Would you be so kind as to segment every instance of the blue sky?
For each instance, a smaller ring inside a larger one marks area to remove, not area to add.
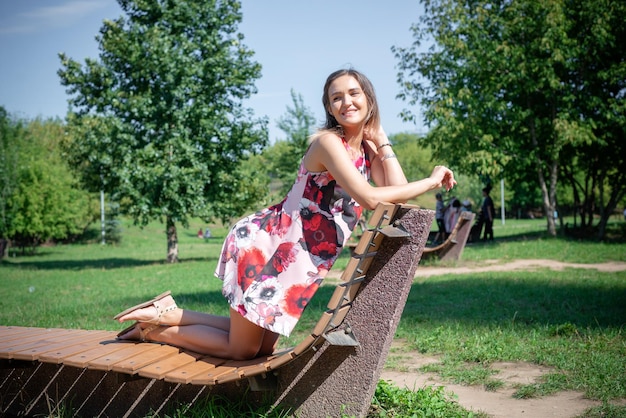
[[[243,20],[238,30],[246,36],[244,43],[256,53],[254,59],[262,65],[262,78],[255,82],[259,92],[245,104],[254,110],[256,116],[267,116],[270,121],[270,136],[272,140],[283,137],[275,122],[291,104],[290,89],[302,95],[306,106],[313,112],[321,123],[323,116],[321,101],[323,84],[328,74],[337,69],[351,66],[365,73],[375,86],[381,109],[383,126],[389,134],[401,132],[424,132],[423,125],[403,122],[398,115],[407,104],[395,98],[400,89],[396,81],[396,60],[391,51],[392,46],[409,47],[413,40],[409,27],[418,20],[422,9],[417,0],[340,2],[328,0],[305,1],[287,0],[242,0]],[[9,112],[20,117],[65,117],[68,97],[60,83],[57,72],[60,67],[58,53],[63,52],[82,63],[86,57],[98,58],[98,46],[95,39],[103,20],[119,17],[122,13],[116,0],[0,0],[0,103]],[[419,109],[412,108],[413,112],[419,114]]]

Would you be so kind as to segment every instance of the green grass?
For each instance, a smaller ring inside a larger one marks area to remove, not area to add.
[[[439,276],[414,281],[396,336],[406,342],[406,349],[437,356],[441,361],[422,369],[438,373],[448,381],[494,389],[503,385],[495,377],[494,364],[500,361],[523,361],[549,367],[551,372],[535,384],[516,387],[516,396],[522,398],[541,396],[563,390],[583,391],[587,397],[603,401],[603,406],[589,411],[590,416],[626,416],[626,409],[614,401],[626,398],[626,339],[623,332],[626,319],[626,272],[605,273],[584,269],[566,269],[562,271],[497,272]],[[228,308],[221,294],[221,282],[213,276],[226,228],[218,225],[211,228],[214,237],[207,241],[196,238],[196,231],[205,225],[197,223],[179,231],[180,264],[165,264],[166,244],[163,224],[154,223],[141,230],[124,221],[121,242],[115,246],[88,243],[41,248],[32,256],[11,255],[0,263],[0,325],[120,330],[122,326],[111,319],[118,311],[168,289],[172,290],[179,305],[185,308],[227,315]],[[480,263],[487,260],[548,259],[579,263],[626,262],[623,221],[610,224],[612,238],[604,242],[583,241],[560,236],[556,238],[546,237],[544,220],[507,221],[504,226],[497,221],[494,226],[496,242],[468,244],[463,255],[463,263]],[[408,404],[422,404],[444,416],[472,416],[436,389],[401,390],[380,382],[373,404],[372,416],[437,416],[412,409],[399,411]],[[332,286],[322,286],[291,337],[280,342],[283,347],[297,344],[317,320],[333,290]],[[341,269],[348,260],[343,254],[335,267]],[[393,366],[393,354],[388,361]]]

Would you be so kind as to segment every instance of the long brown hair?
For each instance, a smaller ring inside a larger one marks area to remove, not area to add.
[[[369,114],[365,124],[365,128],[377,128],[380,123],[380,113],[374,88],[372,84],[366,76],[358,71],[350,68],[351,69],[341,69],[334,72],[329,75],[324,86],[322,101],[326,116],[326,120],[322,129],[335,129],[339,124],[333,115],[329,112],[330,106],[329,89],[332,82],[341,76],[348,75],[354,77],[361,87],[367,99]]]

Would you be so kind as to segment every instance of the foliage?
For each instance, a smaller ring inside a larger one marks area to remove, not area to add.
[[[540,2],[529,0],[509,2],[446,0],[436,1],[424,0],[425,13],[413,27],[414,43],[410,48],[394,48],[400,69],[398,79],[402,87],[400,97],[412,105],[422,103],[426,122],[432,129],[425,139],[433,148],[435,157],[446,158],[459,168],[497,179],[504,176],[512,185],[530,181],[529,172],[535,176],[532,181],[541,192],[541,200],[545,213],[552,213],[557,207],[556,192],[560,173],[564,173],[573,185],[581,171],[590,182],[575,185],[586,201],[607,191],[608,199],[603,199],[600,211],[603,223],[624,193],[624,151],[626,118],[624,110],[625,67],[624,62],[624,27],[620,24],[626,17],[624,2],[586,0],[575,4],[559,0]],[[436,44],[428,52],[419,52],[420,47],[427,40]],[[549,233],[556,234],[553,218],[547,216]],[[405,111],[405,119],[415,119],[411,111]]]
[[[82,165],[86,181],[93,190],[105,189],[140,226],[154,219],[165,219],[168,242],[168,261],[176,261],[178,257],[176,223],[187,225],[191,217],[227,219],[239,215],[266,193],[243,166],[249,156],[260,151],[267,141],[266,121],[253,119],[251,110],[243,107],[242,101],[257,91],[253,82],[260,77],[260,65],[251,60],[253,53],[243,43],[243,35],[236,31],[241,19],[240,2],[232,0],[187,2],[183,0],[158,1],[118,0],[125,15],[113,21],[105,21],[97,38],[100,48],[100,60],[87,59],[83,65],[60,53],[62,68],[58,74],[71,97],[68,121],[73,136],[67,149],[73,162]]]
[[[431,162],[432,158],[432,154],[430,148],[426,146],[418,135],[406,133],[390,134],[389,139],[392,144],[400,162],[408,181],[416,181],[428,177],[431,173],[433,166]]]
[[[401,389],[389,382],[382,380],[377,385],[375,393],[368,417],[411,417],[470,418],[476,416],[472,413],[465,410],[451,399],[445,392],[443,387],[428,387],[420,388],[415,390]]]
[[[64,126],[57,120],[12,121],[5,112],[2,123],[2,155],[0,171],[4,180],[1,203],[2,215],[0,223],[0,236],[11,241],[13,246],[32,249],[49,240],[66,240],[81,234],[94,218],[97,210],[93,196],[83,190],[64,160],[60,148],[60,143],[64,135]]]
[[[313,131],[315,123],[315,117],[313,113],[304,103],[303,97],[292,89],[291,94],[293,107],[287,106],[286,112],[277,122],[278,127],[286,134],[286,139],[277,141],[274,145],[263,152],[263,158],[266,163],[265,171],[280,184],[278,193],[282,198],[289,191],[295,180],[301,160],[308,147],[308,140]]]

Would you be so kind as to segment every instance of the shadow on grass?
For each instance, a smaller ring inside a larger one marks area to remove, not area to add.
[[[457,323],[470,328],[482,326],[497,327],[548,327],[555,336],[578,332],[584,329],[620,328],[626,325],[626,285],[605,280],[597,283],[593,280],[566,276],[564,280],[552,281],[549,277],[521,279],[519,275],[509,278],[505,272],[487,278],[462,276],[458,278],[433,280],[413,285],[403,312],[400,327],[412,327],[427,322],[431,326],[447,323]],[[291,343],[296,344],[313,328],[325,310],[335,288],[331,283],[321,287],[310,302],[292,337]],[[178,293],[174,295],[180,307],[191,306],[200,311],[226,315],[228,307],[220,290],[196,293]],[[216,306],[224,309],[221,313],[213,312]],[[136,300],[124,301],[131,305],[140,302]]]
[[[430,280],[423,283],[413,285],[404,310],[403,319],[412,323],[427,322],[452,322],[471,325],[534,326],[555,326],[570,324],[584,328],[594,328],[621,327],[626,324],[626,286],[617,281],[603,280],[595,277],[599,273],[594,273],[571,270],[571,274],[562,273],[556,278],[553,272],[537,273],[507,273],[462,275],[457,278]],[[608,278],[611,274],[605,273],[603,277]]]
[[[164,259],[155,260],[143,260],[131,258],[104,258],[102,259],[70,260],[35,260],[24,262],[14,263],[3,260],[0,262],[0,266],[11,266],[25,269],[40,270],[72,270],[99,269],[109,270],[122,268],[147,266],[154,265],[163,265],[168,264]],[[216,261],[217,257],[194,257],[181,259],[179,263],[192,262],[207,262]]]

